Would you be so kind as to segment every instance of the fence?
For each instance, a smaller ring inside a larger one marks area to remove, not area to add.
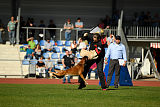
[[[160,26],[152,27],[154,26],[124,26],[124,32],[127,38],[160,38]]]
[[[51,30],[56,30],[56,35],[59,35],[59,39],[61,40],[65,38],[61,38],[64,37],[63,32],[66,30],[63,28],[54,28],[40,27],[23,27],[21,28],[26,29],[26,40],[29,36],[29,30],[38,30],[38,31],[42,30],[43,34],[42,32],[43,36],[44,34],[43,39],[45,39],[47,35],[47,31],[53,29]],[[112,27],[109,28],[111,29],[104,29],[104,33],[108,35],[111,34],[117,35],[117,27],[116,26],[112,26]],[[73,29],[72,30],[72,35],[74,35],[74,39],[78,40],[78,32],[79,30],[75,28]],[[93,29],[89,28],[84,28],[79,31],[82,31],[84,34],[84,32],[88,32]],[[36,35],[38,35],[37,33]]]
[[[36,64],[38,60],[27,60],[29,59],[23,60],[14,60],[0,59],[1,62],[2,60],[4,64],[5,61],[6,63],[7,64],[3,65],[3,68],[8,68],[6,69],[0,70],[0,78],[3,77],[7,78],[8,77],[18,78],[19,76],[19,78],[30,77],[36,77]],[[136,73],[137,71],[138,73],[141,64],[142,64],[141,62],[137,63],[139,62],[128,62],[127,64],[131,66],[130,73],[130,75],[133,81],[134,77],[135,79]],[[51,60],[53,63],[53,67],[56,69],[63,69],[58,65],[57,61],[53,60]],[[9,65],[12,64],[17,63],[15,62],[19,62],[21,64],[18,66],[12,67]],[[47,61],[48,60],[44,60],[45,64]],[[10,64],[8,62],[12,62]],[[1,67],[2,69],[2,66]]]

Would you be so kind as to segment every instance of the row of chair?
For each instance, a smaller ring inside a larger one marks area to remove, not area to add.
[[[58,46],[70,46],[71,45],[71,41],[65,41],[65,42],[60,40],[56,41],[56,42],[52,40],[49,41],[53,44],[53,46],[57,45]],[[37,41],[39,40],[34,40],[35,44],[37,45],[39,42],[40,46],[44,46],[46,41],[47,40],[40,40],[40,42]],[[55,45],[55,43],[56,43],[56,44]]]
[[[63,57],[65,55],[63,52],[62,54],[53,53],[51,54],[51,58],[52,60],[56,61],[56,60],[60,60],[63,59]],[[29,60],[28,59],[25,59],[22,62],[23,65],[26,65],[29,64]],[[50,56],[48,53],[44,53],[43,56],[44,57],[44,60],[49,58]],[[30,61],[30,63],[34,63],[38,61],[36,59],[33,59]],[[79,59],[82,58],[79,53],[76,56]],[[27,63],[27,64],[24,63]],[[28,61],[26,62],[26,61]],[[24,61],[24,62],[23,62]]]
[[[71,50],[69,48],[65,47],[61,48],[61,49],[58,47],[54,47],[54,49],[55,49],[57,53],[65,53],[65,50]],[[24,47],[26,46],[20,46],[20,52],[25,52]],[[41,47],[42,52],[43,51],[43,47]],[[48,51],[47,50],[47,52],[48,52]]]
[[[25,59],[22,61],[22,65],[28,65],[33,64],[31,65],[36,65],[38,61],[35,59],[31,60]],[[57,62],[52,60],[53,65],[55,69],[61,69],[61,66],[58,65]],[[46,60],[43,60],[44,63],[46,63]]]

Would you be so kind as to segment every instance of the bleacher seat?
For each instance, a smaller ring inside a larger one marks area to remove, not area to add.
[[[55,45],[55,41],[51,40],[49,41],[51,42],[54,47]]]
[[[38,40],[34,40],[35,44],[37,45],[38,44]]]
[[[65,46],[71,46],[71,42],[69,41],[65,41]]]
[[[22,65],[29,65],[29,60],[25,59],[23,60],[22,61]]]
[[[50,58],[49,57],[49,54],[47,53],[43,53],[43,57],[46,59]]]
[[[24,46],[20,46],[20,52],[25,52]]]
[[[23,44],[23,46],[28,46],[28,44]]]
[[[66,55],[62,53],[61,55],[60,53],[60,59],[63,59],[63,56]]]
[[[44,46],[46,41],[45,40],[41,40],[40,42],[40,46]]]
[[[57,43],[57,46],[63,46],[63,42],[60,40],[59,40],[55,43]]]
[[[61,52],[59,47],[54,47],[57,53],[60,53]]]
[[[31,61],[30,59],[30,64],[32,64],[36,65],[38,61],[36,59],[32,59]]]
[[[65,47],[62,48],[62,53],[65,53],[66,50],[69,50],[69,48]]]
[[[51,56],[52,59],[59,59],[58,54],[56,53],[52,53]]]
[[[55,66],[55,68],[53,69],[61,70],[61,67],[59,66]]]

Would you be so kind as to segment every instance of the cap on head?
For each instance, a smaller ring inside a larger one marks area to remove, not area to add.
[[[121,42],[121,37],[119,35],[115,36],[116,41],[117,40],[120,40]]]

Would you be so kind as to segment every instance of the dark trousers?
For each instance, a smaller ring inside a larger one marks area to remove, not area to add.
[[[83,75],[85,79],[87,74],[88,73],[91,66],[96,62],[97,66],[98,74],[100,80],[101,86],[102,89],[106,88],[105,76],[103,71],[104,57],[98,57],[97,59],[89,60],[87,61],[85,65]],[[79,84],[83,86],[85,84],[82,78],[79,76],[79,81],[77,82],[81,83]]]
[[[109,65],[109,69],[107,79],[107,86],[109,86],[112,78],[112,76],[114,72],[115,69],[115,78],[114,85],[117,86],[118,86],[120,73],[120,67],[118,59],[114,60],[111,59]]]

